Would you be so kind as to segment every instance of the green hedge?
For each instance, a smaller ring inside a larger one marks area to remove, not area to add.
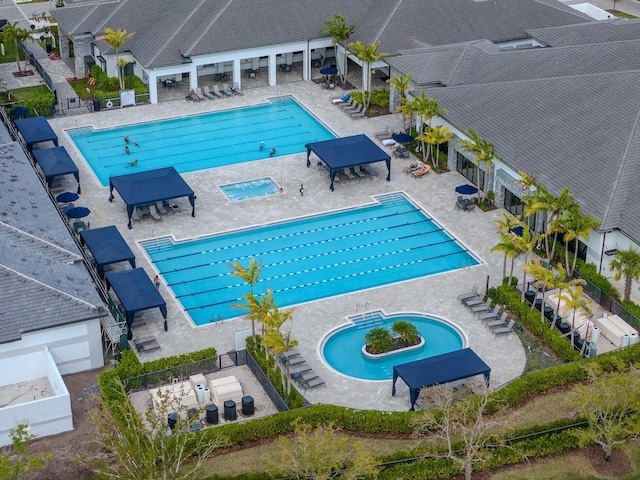
[[[528,329],[530,333],[541,339],[548,347],[552,349],[561,360],[565,362],[569,362],[578,360],[582,357],[572,346],[570,341],[565,337],[555,328],[550,328],[548,323],[540,321],[540,312],[535,309],[531,310],[531,305],[527,302],[521,302],[521,294],[509,286],[503,285],[499,287],[490,289],[487,295],[494,301],[505,306],[511,312],[515,319],[519,321]]]
[[[91,75],[96,81],[96,89],[92,91],[94,99],[100,103],[101,108],[105,108],[107,100],[111,100],[114,106],[119,106],[120,96],[120,87],[118,77],[109,77],[98,65],[94,65],[91,69]],[[148,100],[148,88],[137,76],[133,75],[125,76],[125,89],[134,89],[136,96],[136,102],[140,102]]]
[[[370,105],[374,105],[387,108],[389,107],[389,91],[383,88],[381,89],[376,89],[372,90],[371,95]],[[362,97],[362,92],[358,90],[349,92],[354,101],[360,104],[364,104]],[[368,93],[368,91],[364,93]]]
[[[618,292],[615,288],[604,275],[598,273],[597,268],[594,264],[586,263],[578,258],[576,265],[576,269],[580,275],[601,290],[603,295],[615,298],[621,298]]]

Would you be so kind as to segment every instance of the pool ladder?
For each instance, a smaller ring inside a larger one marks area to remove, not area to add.
[[[364,304],[357,304],[357,313],[360,316],[353,320],[354,325],[358,328],[364,328],[372,326],[381,324],[383,320],[381,316],[379,311],[370,311],[368,301]]]
[[[165,249],[169,249],[174,245],[170,237],[161,237],[146,241],[141,243],[144,249],[149,253],[156,253]]]

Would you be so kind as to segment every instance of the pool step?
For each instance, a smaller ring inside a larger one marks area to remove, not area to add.
[[[86,127],[81,127],[75,128],[69,131],[69,134],[72,138],[77,137],[81,137],[93,134],[96,131],[90,126]]]
[[[401,193],[390,193],[378,196],[377,195],[377,199],[381,205],[394,205],[404,203],[406,203],[407,198]]]
[[[358,329],[368,328],[374,326],[379,325],[383,323],[383,318],[381,317],[379,312],[364,312],[360,318],[353,320],[354,325]]]
[[[150,255],[161,251],[166,250],[173,248],[173,243],[170,237],[163,237],[141,242],[141,245]]]

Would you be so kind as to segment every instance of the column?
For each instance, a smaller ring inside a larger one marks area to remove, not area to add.
[[[275,54],[271,54],[268,58],[268,85],[270,86],[274,86],[277,84],[276,73],[276,56]]]

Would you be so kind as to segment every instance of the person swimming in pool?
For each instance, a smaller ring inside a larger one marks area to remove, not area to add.
[[[130,152],[129,148],[130,147],[126,146],[124,148],[125,153],[129,154]]]
[[[125,143],[129,143],[130,141],[129,137],[127,136],[125,136],[124,139]]]
[[[138,161],[139,160],[135,159],[131,162],[127,163],[126,167],[133,167],[137,166],[138,162]]]
[[[133,143],[133,145],[137,147],[138,145],[139,147],[139,144],[137,140],[134,140]]]
[[[261,141],[259,145],[259,147],[260,151],[264,150],[264,149],[266,145],[264,141]]]
[[[273,157],[276,153],[277,150],[274,148],[272,148],[269,154],[270,157]]]

